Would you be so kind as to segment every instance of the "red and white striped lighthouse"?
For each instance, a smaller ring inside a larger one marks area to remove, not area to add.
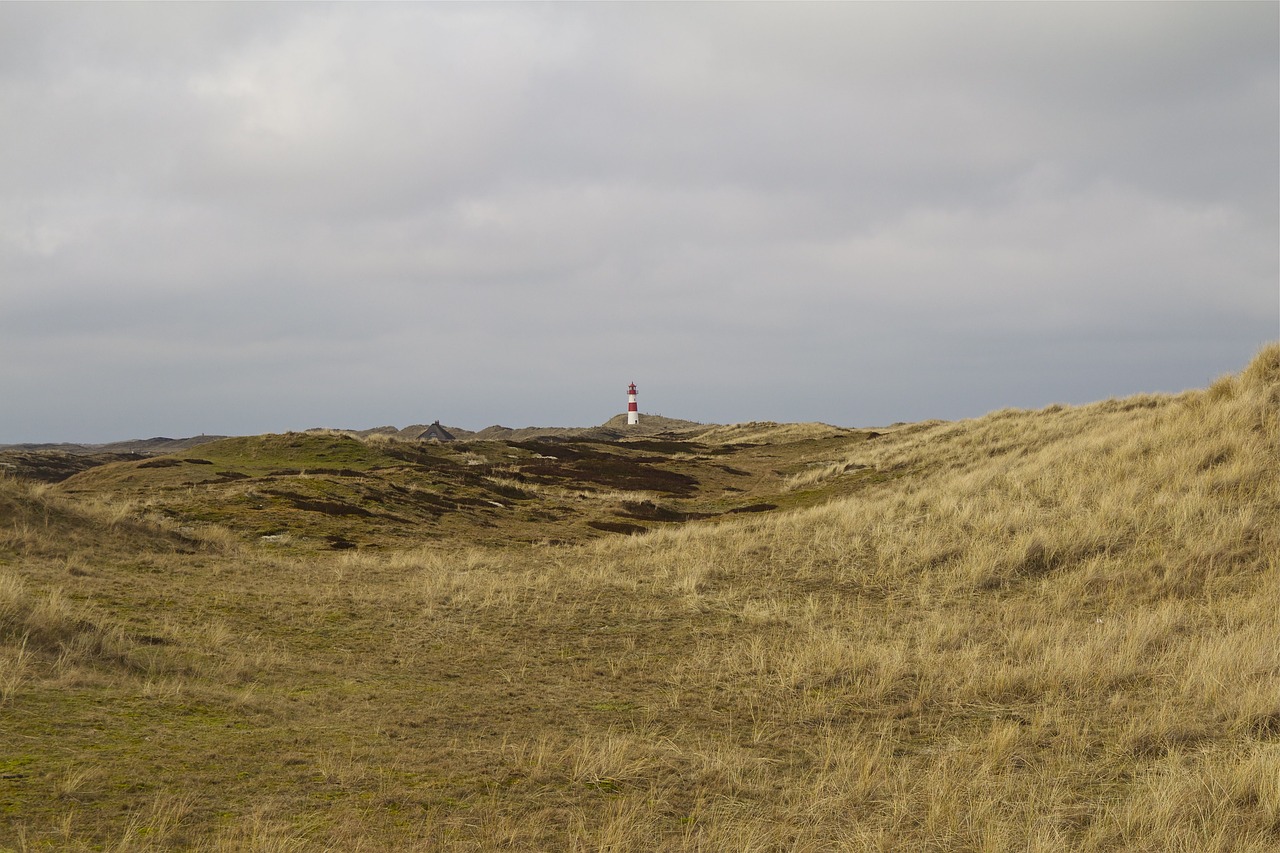
[[[637,391],[635,383],[633,382],[629,384],[628,393],[627,425],[635,425],[639,423],[639,417],[637,401]]]

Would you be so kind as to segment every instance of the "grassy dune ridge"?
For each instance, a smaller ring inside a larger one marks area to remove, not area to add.
[[[1244,371],[1201,390],[894,428],[877,437],[768,426],[725,429],[726,456],[705,431],[687,448],[611,449],[635,471],[679,472],[699,485],[677,493],[615,494],[567,479],[610,448],[579,448],[543,483],[547,455],[516,446],[475,444],[449,472],[453,489],[502,487],[512,496],[463,527],[413,543],[399,526],[342,528],[363,546],[339,552],[265,544],[248,511],[192,520],[201,498],[251,463],[196,447],[208,464],[90,471],[58,487],[0,480],[0,850],[885,850],[1272,851],[1280,844],[1280,345],[1268,346]],[[699,520],[655,522],[644,536],[553,535],[557,526],[588,532],[574,506],[635,513],[645,503]],[[353,469],[383,464],[355,446],[333,445]],[[171,482],[172,499],[150,485],[189,471],[210,482]],[[768,500],[777,510],[725,516],[726,508]],[[401,475],[390,466],[377,474],[379,490]]]

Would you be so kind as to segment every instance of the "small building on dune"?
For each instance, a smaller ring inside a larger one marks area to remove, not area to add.
[[[427,441],[450,442],[455,440],[454,436],[442,427],[439,421],[437,420],[418,436],[419,440]]]

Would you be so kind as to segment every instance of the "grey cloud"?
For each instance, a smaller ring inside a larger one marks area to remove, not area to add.
[[[580,422],[613,414],[617,385],[635,379],[665,414],[710,420],[817,419],[848,423],[979,414],[983,409],[1188,386],[1240,365],[1276,331],[1280,41],[1274,4],[1159,4],[35,5],[0,5],[0,112],[9,116],[0,184],[0,394],[19,403],[0,415],[0,439],[114,437],[168,430],[179,398],[185,424],[208,417],[208,430],[237,431],[431,417],[462,425]],[[96,426],[73,413],[108,404],[114,414]],[[145,376],[113,397],[97,390]]]

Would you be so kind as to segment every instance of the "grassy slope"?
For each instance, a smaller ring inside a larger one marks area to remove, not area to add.
[[[515,513],[460,525],[421,546],[366,519],[367,548],[340,553],[259,545],[253,513],[225,515],[231,531],[199,527],[181,514],[221,505],[220,469],[260,479],[289,466],[273,458],[255,468],[249,446],[191,451],[211,463],[88,471],[59,490],[4,482],[0,514],[0,849],[911,850],[1273,850],[1280,845],[1280,483],[1280,347],[1270,347],[1245,372],[1202,391],[903,428],[878,437],[797,435],[735,432],[726,454],[706,443],[690,453],[595,446],[601,453],[664,458],[652,465],[700,480],[694,494],[650,494],[664,507],[690,511],[765,499],[794,510],[682,524],[649,522],[655,533],[561,546],[514,544],[468,547],[475,531],[529,533]],[[571,473],[514,445],[494,443],[534,497],[517,506],[570,505]],[[542,533],[617,514],[635,503],[593,492],[592,511],[543,521]],[[374,472],[378,445],[345,447],[339,468]],[[418,489],[440,486],[414,465],[377,475],[422,477]]]
[[[252,539],[264,538],[295,551],[323,548],[414,546],[428,539],[495,543],[572,541],[599,537],[605,529],[641,531],[695,514],[703,517],[760,507],[762,496],[790,507],[824,501],[837,483],[777,494],[786,477],[817,462],[821,464],[868,434],[828,428],[794,431],[786,446],[744,440],[759,431],[739,431],[736,442],[653,439],[610,441],[575,437],[544,441],[486,440],[439,445],[387,440],[381,436],[362,441],[345,434],[296,433],[222,440],[169,456],[99,465],[67,479],[58,489],[63,494],[128,502],[148,518],[194,528],[215,523]]]

